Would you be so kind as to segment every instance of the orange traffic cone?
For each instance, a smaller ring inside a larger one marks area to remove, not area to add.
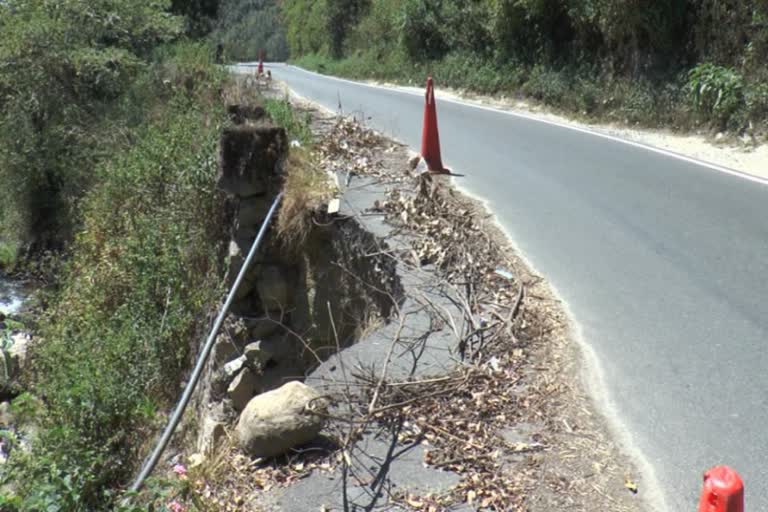
[[[264,71],[263,61],[264,57],[264,51],[260,49],[259,54],[259,61],[257,73],[259,76],[263,75]]]
[[[428,170],[433,173],[450,174],[450,171],[444,168],[442,162],[441,157],[437,117],[434,90],[433,78],[428,76],[426,94],[426,101],[424,114],[421,155],[427,165]]]
[[[700,499],[699,512],[744,512],[744,486],[740,477],[736,471],[726,466],[717,466],[707,471],[704,475],[704,485]]]

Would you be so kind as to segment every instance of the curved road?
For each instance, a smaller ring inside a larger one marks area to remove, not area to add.
[[[747,510],[768,510],[768,185],[637,146],[519,116],[438,98],[438,113],[444,163],[464,176],[457,184],[486,201],[524,255],[550,280],[567,304],[596,363],[593,373],[604,392],[603,405],[646,464],[646,491],[654,476],[668,511],[695,510],[704,469],[723,462],[739,469],[746,482]],[[295,92],[336,111],[340,100],[345,112],[363,112],[371,126],[417,149],[420,145],[424,95],[365,85],[313,74],[292,66],[272,66],[274,77],[286,81]]]

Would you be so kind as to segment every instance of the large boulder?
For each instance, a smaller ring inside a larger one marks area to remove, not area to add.
[[[254,457],[270,457],[282,454],[297,446],[310,442],[317,436],[323,427],[328,405],[317,391],[302,383],[295,381],[286,384],[274,390],[257,396],[250,401],[241,415],[236,430],[239,446],[246,453]]]

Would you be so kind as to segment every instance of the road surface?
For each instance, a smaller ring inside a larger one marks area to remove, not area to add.
[[[659,505],[671,511],[695,510],[704,469],[722,463],[738,468],[746,482],[748,510],[768,510],[768,191],[767,185],[634,145],[551,124],[438,98],[439,126],[445,165],[466,177],[456,179],[461,187],[486,201],[521,252],[552,283],[569,308],[593,362],[592,374],[599,403],[634,449],[652,487],[661,490]],[[340,102],[344,112],[366,116],[369,125],[415,148],[420,147],[424,96],[406,91],[385,89],[317,75],[294,67],[275,65],[272,74],[301,95],[336,111]]]

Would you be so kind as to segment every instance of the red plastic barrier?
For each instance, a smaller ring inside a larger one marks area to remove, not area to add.
[[[450,172],[442,166],[437,116],[435,100],[433,79],[430,76],[427,81],[426,92],[426,99],[423,126],[421,156],[425,161],[430,172],[447,174]]]
[[[704,475],[704,484],[699,505],[699,512],[744,512],[744,486],[741,478],[736,471],[727,466],[717,466],[707,471]]]

